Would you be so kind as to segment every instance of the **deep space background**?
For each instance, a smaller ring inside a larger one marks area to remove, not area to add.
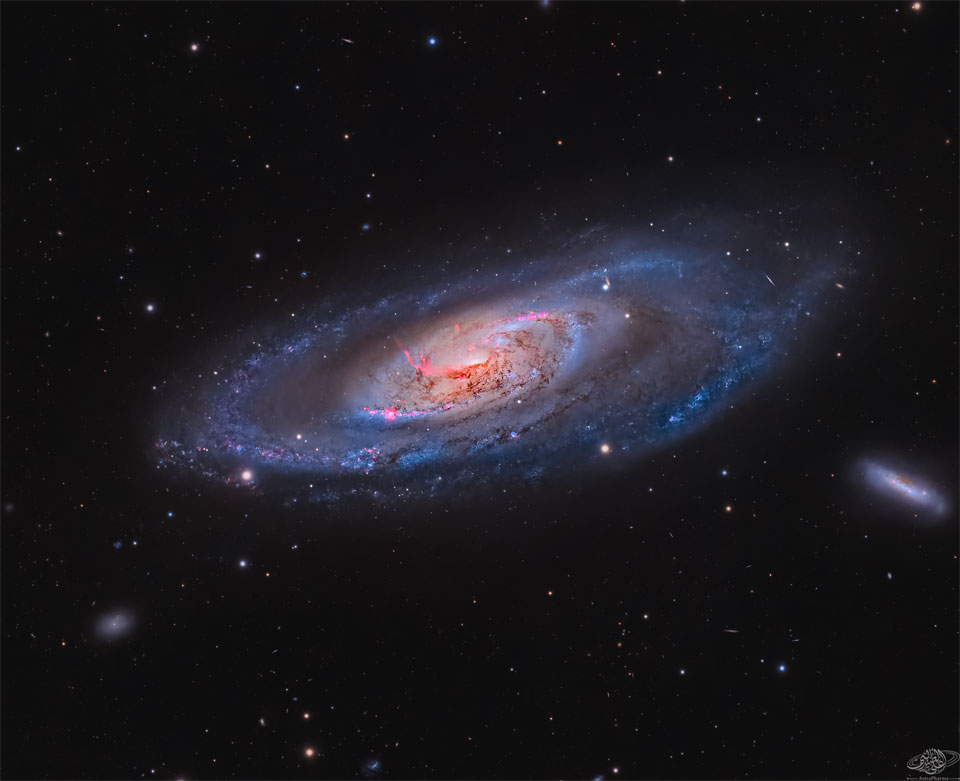
[[[3,778],[727,778],[905,778],[907,759],[929,747],[958,750],[957,3],[520,3],[136,4],[7,2],[2,5],[2,752]],[[510,268],[503,247],[533,246],[577,225],[649,223],[648,217],[750,201],[753,191],[829,205],[814,238],[845,236],[854,263],[788,353],[701,427],[649,453],[527,487],[482,480],[471,496],[298,504],[176,476],[156,469],[157,422],[235,334],[262,332],[326,294],[436,285],[478,268]],[[857,469],[863,458],[892,463],[938,487],[950,509],[940,516],[874,491]],[[122,615],[115,637],[97,622]]]

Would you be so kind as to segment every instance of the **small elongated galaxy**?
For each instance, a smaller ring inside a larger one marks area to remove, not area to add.
[[[585,468],[607,458],[631,458],[699,429],[789,355],[792,343],[802,338],[817,299],[835,278],[843,248],[810,243],[798,248],[775,215],[760,210],[745,218],[730,215],[686,223],[671,242],[657,222],[635,229],[595,228],[554,241],[528,242],[527,257],[499,262],[457,278],[438,273],[434,283],[401,285],[374,299],[362,289],[316,302],[282,328],[264,325],[266,336],[182,399],[156,442],[158,466],[228,485],[330,501],[346,492],[376,497],[464,492],[495,479],[533,479]],[[737,237],[732,251],[720,239]]]

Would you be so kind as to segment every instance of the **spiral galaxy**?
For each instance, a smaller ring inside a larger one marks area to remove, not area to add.
[[[262,329],[270,334],[225,362],[223,371],[185,390],[155,441],[159,466],[259,491],[330,501],[346,493],[376,497],[469,491],[497,479],[529,480],[584,469],[610,456],[635,456],[697,429],[787,353],[801,317],[811,317],[810,303],[833,272],[822,251],[792,249],[779,222],[772,231],[759,228],[756,220],[737,226],[729,216],[721,223],[733,249],[718,246],[718,229],[684,230],[667,242],[656,224],[642,230],[594,229],[460,275],[445,273],[439,282],[395,285],[385,296],[343,291],[305,308],[290,326]]]

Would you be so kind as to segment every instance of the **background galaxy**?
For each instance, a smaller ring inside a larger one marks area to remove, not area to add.
[[[14,778],[546,778],[907,777],[913,756],[957,751],[957,5],[942,4],[372,4],[5,4],[2,29],[2,262],[3,777]]]

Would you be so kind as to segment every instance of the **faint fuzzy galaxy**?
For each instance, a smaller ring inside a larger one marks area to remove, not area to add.
[[[283,324],[263,323],[226,359],[182,390],[159,427],[154,456],[159,469],[289,499],[334,501],[346,493],[380,499],[468,492],[493,480],[536,480],[615,459],[629,459],[698,429],[789,356],[796,343],[815,338],[814,322],[843,292],[857,252],[832,236],[806,236],[785,224],[780,211],[762,207],[746,213],[717,209],[709,216],[670,215],[633,229],[609,225],[561,235],[540,233],[522,242],[525,248],[469,274],[427,273],[433,282],[391,281],[387,294],[375,295],[372,284],[310,302]]]

